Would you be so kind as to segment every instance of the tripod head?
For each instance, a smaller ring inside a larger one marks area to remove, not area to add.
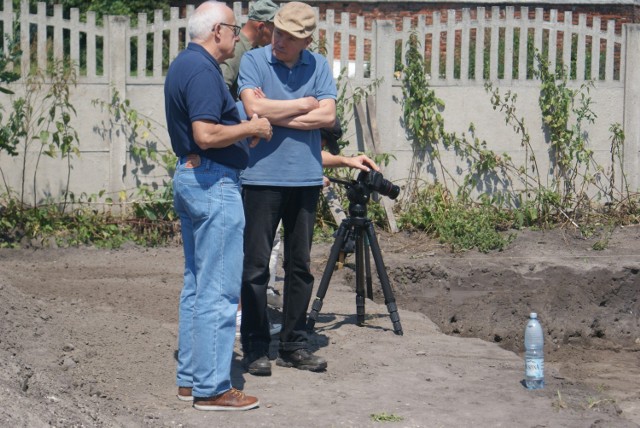
[[[365,218],[367,215],[367,204],[370,200],[371,192],[369,188],[358,181],[354,180],[348,181],[332,177],[328,177],[330,181],[342,185],[346,187],[346,192],[349,202],[348,212],[350,217],[359,218]]]
[[[377,192],[384,196],[388,196],[391,199],[395,199],[399,196],[400,189],[397,185],[393,185],[390,181],[386,180],[380,172],[372,170],[368,172],[361,171],[356,180],[347,181],[331,177],[327,178],[332,182],[340,184],[347,188],[347,196],[350,202],[349,209],[350,216],[355,217],[366,217],[367,210],[366,206],[370,199],[372,192]]]

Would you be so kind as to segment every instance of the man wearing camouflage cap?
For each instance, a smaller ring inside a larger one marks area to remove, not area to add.
[[[241,57],[246,52],[254,48],[264,46],[270,43],[274,26],[273,19],[279,7],[271,0],[258,0],[250,5],[248,15],[248,20],[243,26],[239,36],[239,41],[235,44],[234,56],[221,64],[224,79],[232,94],[234,99],[238,100],[237,85],[237,79],[239,71]]]
[[[241,328],[244,363],[249,373],[256,375],[271,375],[271,363],[268,356],[270,338],[267,311],[266,292],[269,279],[269,259],[278,223],[282,219],[284,230],[284,263],[283,326],[280,334],[279,355],[276,365],[320,372],[328,367],[326,360],[312,353],[309,347],[306,329],[306,314],[311,297],[314,279],[310,271],[310,253],[316,208],[323,180],[320,129],[335,125],[337,89],[327,59],[308,50],[316,25],[316,15],[312,6],[296,1],[284,4],[275,16],[272,44],[246,53],[242,57],[238,81],[239,93],[247,113],[267,118],[273,126],[273,137],[268,144],[259,144],[251,153],[248,167],[242,175],[244,211],[246,217],[242,292],[243,314]]]

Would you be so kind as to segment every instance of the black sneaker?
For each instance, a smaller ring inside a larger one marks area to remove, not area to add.
[[[284,367],[294,367],[298,369],[312,371],[316,372],[325,370],[327,366],[327,362],[324,358],[314,355],[306,349],[300,349],[290,352],[280,351],[279,356],[276,361],[276,365]]]
[[[246,354],[243,359],[243,364],[245,368],[250,374],[258,376],[271,376],[271,363],[268,357],[265,353],[250,352]]]

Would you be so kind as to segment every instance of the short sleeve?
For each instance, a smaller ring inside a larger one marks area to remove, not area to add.
[[[245,89],[254,89],[261,86],[259,68],[257,62],[257,55],[262,53],[262,48],[245,53],[241,58],[238,79],[238,95]]]
[[[210,120],[217,123],[220,123],[222,111],[222,103],[223,99],[219,92],[221,88],[226,89],[226,87],[217,80],[222,80],[221,76],[216,76],[215,72],[204,69],[193,75],[190,82],[186,87],[186,96],[189,100],[189,117],[192,122],[199,120]]]
[[[322,55],[317,55],[318,63],[318,68],[316,78],[316,97],[318,100],[327,99],[337,99],[337,88],[329,66],[327,60]]]

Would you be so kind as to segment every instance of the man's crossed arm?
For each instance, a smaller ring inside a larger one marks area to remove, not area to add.
[[[284,127],[303,130],[309,130],[334,126],[336,115],[336,107],[334,99],[323,99],[319,101],[312,96],[289,100],[276,100],[267,98],[259,87],[255,89],[244,89],[240,95],[247,114],[250,118],[254,114],[268,119],[271,124]]]

